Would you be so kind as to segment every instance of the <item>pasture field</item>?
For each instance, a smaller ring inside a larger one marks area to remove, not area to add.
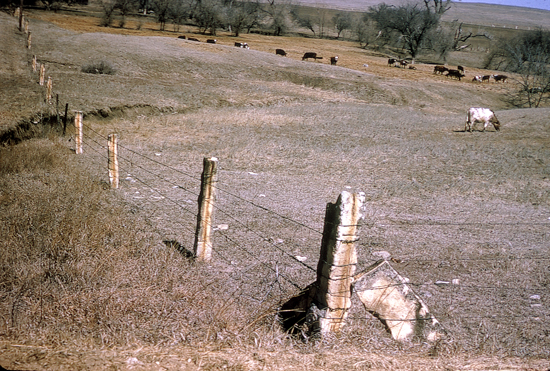
[[[466,64],[467,80],[457,81],[433,74],[433,64],[418,63],[414,71],[387,66],[387,57],[358,47],[354,42],[247,34],[237,39],[221,32],[216,45],[177,39],[181,33],[207,39],[186,25],[178,32],[157,32],[153,23],[124,29],[97,27],[97,17],[33,11],[29,16],[33,43],[29,51],[13,17],[0,13],[1,138],[0,165],[0,366],[16,370],[74,369],[191,370],[548,370],[550,355],[550,108],[518,109],[508,103],[514,84],[473,84],[471,75],[494,73]],[[396,344],[379,321],[358,307],[342,334],[319,341],[303,341],[290,337],[278,326],[276,307],[315,280],[325,209],[343,191],[365,191],[367,202],[358,245],[358,271],[376,262],[382,250],[391,254],[393,267],[405,276],[449,334],[438,344]],[[186,258],[185,251],[192,249],[202,159],[215,155],[220,164],[212,264],[197,264]],[[61,104],[85,113],[84,155],[75,155],[72,126],[64,137],[54,125],[55,104],[46,104],[31,65],[32,55],[45,65]],[[502,123],[501,130],[463,132],[467,109],[473,106],[491,107]],[[119,135],[122,182],[119,190],[109,190],[105,153],[106,135],[115,132]],[[81,66],[104,60],[117,70],[111,75],[82,73]],[[304,51],[315,51],[325,58],[316,62],[300,61]],[[232,47],[236,40],[249,43],[251,50]],[[275,56],[275,47],[287,50],[289,57]],[[328,63],[330,55],[340,56],[337,67]]]

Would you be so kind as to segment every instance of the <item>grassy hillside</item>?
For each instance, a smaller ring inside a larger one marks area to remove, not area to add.
[[[12,141],[24,139],[25,129],[43,137],[0,147],[0,365],[9,369],[141,369],[328,370],[377,369],[382,370],[547,369],[550,341],[545,319],[550,315],[548,253],[550,202],[550,144],[549,109],[515,109],[506,102],[514,84],[475,84],[469,79],[457,82],[433,74],[433,65],[418,63],[416,71],[387,67],[387,58],[367,51],[350,42],[244,35],[236,40],[249,42],[250,50],[233,47],[236,38],[221,34],[216,45],[176,39],[181,33],[205,39],[190,27],[178,33],[159,33],[155,24],[144,24],[141,30],[97,28],[97,18],[35,12],[31,14],[32,50],[24,49],[24,35],[16,31],[16,20],[0,13],[0,31],[6,41],[0,73],[14,79],[2,86],[3,128],[13,128]],[[342,190],[366,192],[367,207],[358,242],[359,271],[377,260],[383,250],[391,255],[395,268],[406,277],[450,335],[441,344],[394,343],[382,323],[359,306],[343,334],[317,342],[292,338],[280,328],[276,314],[278,306],[314,280],[326,204],[335,201]],[[220,158],[218,207],[215,214],[214,257],[211,264],[196,264],[181,253],[192,249],[202,158],[212,156]],[[84,155],[75,156],[72,125],[64,138],[46,117],[55,116],[55,104],[46,104],[30,64],[33,53],[46,67],[62,106],[85,112]],[[467,109],[472,106],[492,107],[502,123],[501,131],[463,132]],[[120,135],[121,188],[109,190],[105,138],[112,131]],[[117,70],[111,75],[82,73],[81,67],[103,59]],[[322,54],[322,61],[300,61],[305,50]],[[468,66],[467,76],[492,72]],[[290,54],[286,58],[273,54],[280,46]],[[338,66],[330,66],[327,57],[339,55]]]

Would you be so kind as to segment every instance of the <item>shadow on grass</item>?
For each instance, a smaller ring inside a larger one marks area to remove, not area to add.
[[[179,241],[173,240],[164,240],[163,242],[166,246],[170,248],[174,248],[179,252],[186,258],[191,260],[192,259],[194,260],[196,257],[195,253],[187,249],[178,242]]]

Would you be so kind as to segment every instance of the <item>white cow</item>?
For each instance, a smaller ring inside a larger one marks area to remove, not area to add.
[[[500,130],[500,123],[495,114],[491,109],[485,108],[470,108],[468,112],[468,116],[467,121],[465,126],[465,130],[470,132],[473,130],[476,123],[484,123],[483,132],[491,123],[494,127],[496,131]]]

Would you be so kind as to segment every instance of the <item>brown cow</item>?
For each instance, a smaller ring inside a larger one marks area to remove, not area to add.
[[[502,81],[502,82],[506,82],[506,81],[508,77],[505,75],[493,75],[493,77],[496,83],[497,82]]]
[[[336,65],[338,60],[338,56],[335,56],[330,58],[331,64],[332,65]]]
[[[447,71],[448,71],[448,68],[442,65],[436,65],[434,68],[434,73],[437,74],[442,74]]]

